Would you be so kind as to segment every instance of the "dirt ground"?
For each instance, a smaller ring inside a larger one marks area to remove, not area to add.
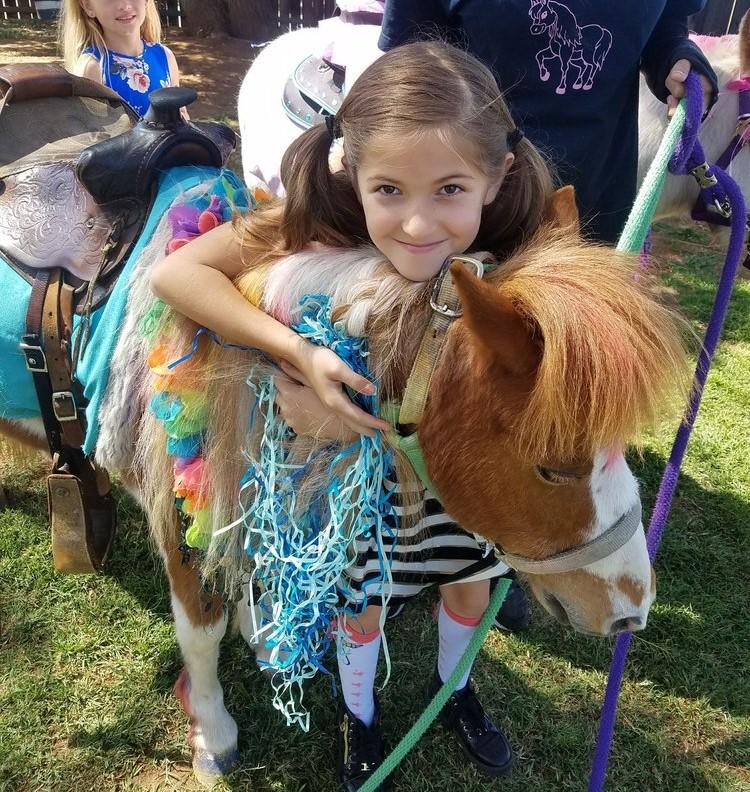
[[[199,99],[190,109],[191,117],[198,119],[216,119],[236,127],[236,101],[241,82],[257,51],[247,41],[233,38],[197,38],[189,36],[179,29],[166,28],[163,42],[174,51],[182,76],[182,84],[193,88],[199,93]],[[0,20],[0,66],[18,62],[59,62],[56,44],[56,29],[53,24],[35,23],[11,23]]]

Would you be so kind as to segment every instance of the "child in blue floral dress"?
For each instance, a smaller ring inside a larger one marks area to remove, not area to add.
[[[157,88],[179,85],[179,73],[176,60],[171,50],[160,43],[161,25],[155,0],[64,0],[60,23],[60,39],[66,68],[76,74],[106,85],[117,93],[142,117],[149,108],[149,94]]]

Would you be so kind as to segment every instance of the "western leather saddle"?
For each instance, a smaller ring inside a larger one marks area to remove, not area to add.
[[[91,81],[73,76],[57,65],[25,64],[0,68],[0,242],[0,255],[32,286],[24,333],[19,342],[33,379],[52,459],[52,471],[48,478],[48,501],[55,567],[60,571],[85,572],[100,570],[110,550],[115,530],[115,514],[107,473],[82,453],[86,427],[84,391],[76,378],[76,362],[87,339],[89,315],[110,294],[133,242],[137,239],[155,195],[159,172],[178,165],[206,165],[221,168],[236,144],[234,133],[224,125],[186,123],[179,110],[196,99],[194,90],[168,87],[151,93],[151,109],[140,123],[116,93]],[[74,314],[80,319],[74,333]]]
[[[283,107],[289,118],[304,130],[324,121],[326,116],[335,115],[343,98],[344,68],[314,55],[309,55],[299,63],[285,85],[283,92]]]

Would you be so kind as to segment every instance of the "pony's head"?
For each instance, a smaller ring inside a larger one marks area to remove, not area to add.
[[[577,231],[572,192],[558,194],[558,228],[546,227],[525,247],[483,281],[459,267],[451,271],[462,301],[463,315],[450,329],[443,357],[434,377],[420,432],[427,468],[447,510],[464,528],[494,541],[505,553],[521,558],[516,566],[526,572],[535,595],[548,611],[578,631],[603,635],[644,628],[655,592],[639,510],[638,486],[622,455],[626,443],[638,437],[688,381],[682,322],[654,298],[649,281],[634,259],[603,246],[583,243]],[[597,554],[584,554],[572,566],[560,557],[545,564],[536,563],[589,543],[610,529],[616,534],[629,520],[635,526],[613,545],[600,541]]]
[[[554,24],[555,19],[555,15],[549,7],[548,0],[532,0],[529,10],[529,14],[532,21],[530,32],[534,35],[540,35],[544,33],[550,25]]]

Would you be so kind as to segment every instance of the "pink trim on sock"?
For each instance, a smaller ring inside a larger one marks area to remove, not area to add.
[[[444,600],[442,602],[442,606],[447,616],[454,621],[462,625],[469,627],[477,627],[481,621],[481,618],[472,618],[460,616],[452,611],[446,604]]]
[[[349,638],[359,644],[368,644],[380,636],[380,629],[378,628],[368,633],[362,633],[353,628],[351,622],[342,619],[339,623],[343,630]]]

